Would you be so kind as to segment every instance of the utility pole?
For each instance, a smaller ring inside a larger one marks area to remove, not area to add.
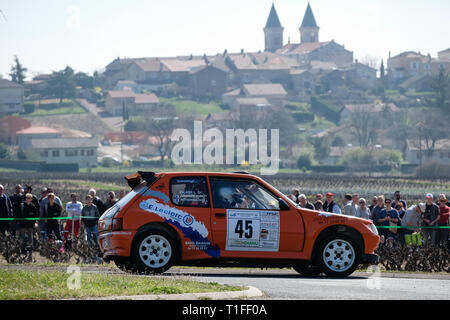
[[[423,129],[422,125],[423,125],[421,121],[419,124],[419,177],[422,177],[422,142],[421,144],[422,138],[422,129]]]

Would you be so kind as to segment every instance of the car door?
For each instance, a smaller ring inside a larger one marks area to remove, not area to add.
[[[170,201],[179,210],[171,212],[170,221],[182,232],[184,237],[183,246],[183,259],[203,258],[205,256],[217,256],[217,251],[212,245],[212,236],[210,230],[210,223],[211,211],[208,186],[207,181],[205,176],[180,176],[170,179]]]
[[[298,211],[289,205],[281,210],[278,196],[272,191],[254,179],[217,177],[209,177],[212,201],[212,215],[211,219],[214,244],[220,248],[222,257],[283,257],[288,258],[287,253],[297,253],[302,250],[304,234],[303,222]]]

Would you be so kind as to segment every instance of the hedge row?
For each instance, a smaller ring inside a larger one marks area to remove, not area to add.
[[[340,120],[340,112],[332,106],[329,105],[324,102],[319,100],[317,97],[311,96],[311,111],[322,115],[328,120],[332,122],[337,124]]]
[[[40,162],[19,160],[0,160],[0,168],[6,168],[20,170],[26,170],[42,172],[79,172],[79,166],[77,163],[69,164],[49,164],[44,162]]]

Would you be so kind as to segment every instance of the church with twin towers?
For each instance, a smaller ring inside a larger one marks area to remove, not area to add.
[[[290,43],[284,44],[284,29],[281,23],[273,2],[264,30],[264,34],[265,44],[264,51],[285,55],[294,56],[299,60],[312,60],[333,62],[338,66],[348,65],[353,63],[353,52],[346,49],[344,46],[337,43],[333,40],[327,41],[319,41],[319,34],[320,28],[317,23],[312,10],[310,3],[308,2],[303,19],[299,28],[300,36],[300,43]]]

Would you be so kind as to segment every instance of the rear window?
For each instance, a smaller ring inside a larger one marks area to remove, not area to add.
[[[170,194],[172,203],[178,206],[208,207],[210,206],[207,183],[205,177],[179,177],[171,179],[170,188]]]

